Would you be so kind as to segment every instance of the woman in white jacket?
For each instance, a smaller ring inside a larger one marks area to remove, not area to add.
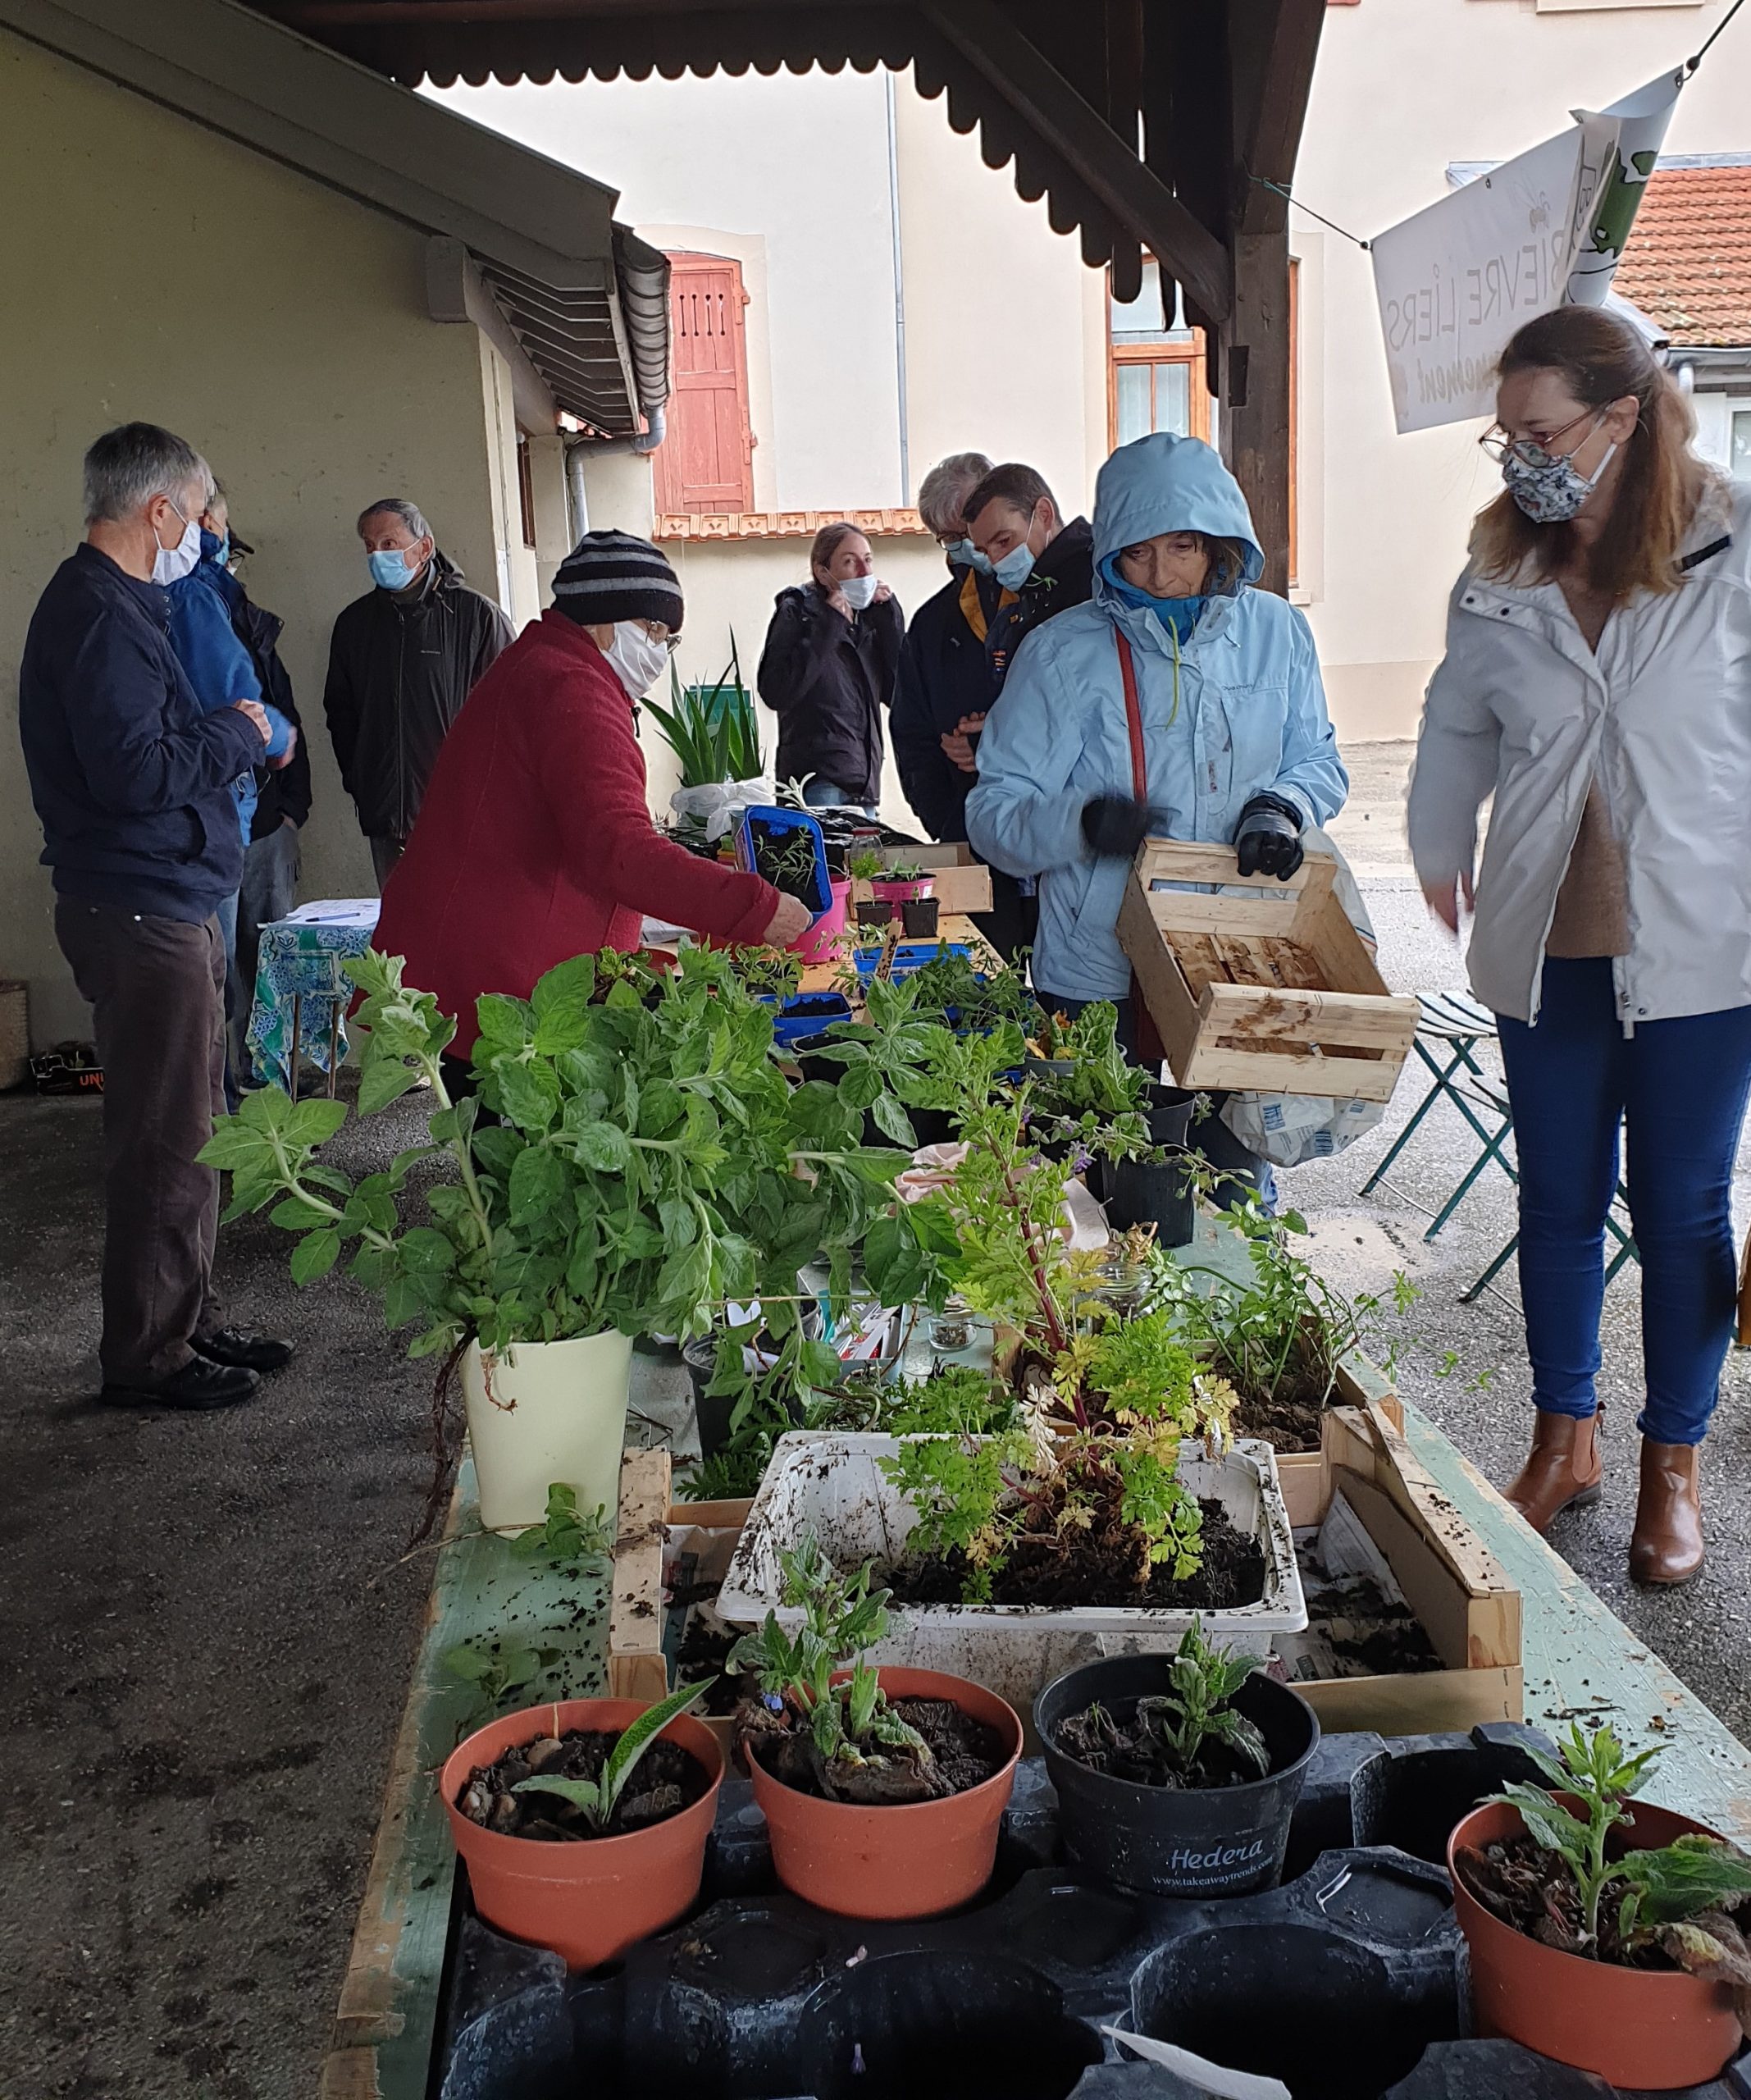
[[[1565,1508],[1598,1500],[1603,1481],[1596,1394],[1604,1223],[1617,1180],[1619,1123],[1626,1124],[1628,1194],[1642,1271],[1646,1396],[1630,1575],[1658,1585],[1687,1582],[1703,1564],[1698,1459],[1732,1331],[1735,1297],[1729,1185],[1751,1079],[1751,488],[1725,482],[1694,455],[1688,405],[1634,331],[1602,309],[1570,306],[1533,321],[1512,340],[1501,363],[1498,428],[1483,441],[1501,463],[1507,488],[1479,517],[1470,564],[1450,601],[1447,653],[1430,687],[1410,798],[1411,846],[1425,897],[1450,929],[1471,903],[1479,808],[1493,794],[1468,959],[1475,993],[1498,1015],[1520,1164],[1520,1272],[1536,1413],[1531,1452],[1507,1496],[1540,1532]]]

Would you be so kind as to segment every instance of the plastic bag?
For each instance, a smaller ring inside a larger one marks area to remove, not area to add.
[[[708,783],[695,788],[677,788],[669,798],[672,811],[678,817],[695,819],[702,823],[706,839],[713,842],[725,836],[746,809],[776,802],[775,781],[769,774],[749,779]]]

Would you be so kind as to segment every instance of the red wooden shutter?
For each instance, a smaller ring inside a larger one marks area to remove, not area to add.
[[[744,313],[746,299],[736,262],[695,253],[671,255],[673,391],[668,409],[668,433],[654,455],[655,508],[659,513],[743,512],[754,507]]]

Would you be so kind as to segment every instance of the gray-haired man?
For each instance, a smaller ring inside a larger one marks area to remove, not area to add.
[[[204,712],[170,641],[170,584],[190,573],[200,557],[199,522],[213,489],[207,464],[184,441],[155,426],[135,422],[100,436],[84,458],[86,537],[48,582],[30,623],[20,673],[20,736],[56,890],[56,936],[93,1014],[103,1075],[107,1218],[103,1269],[102,1397],[112,1403],[211,1409],[249,1398],[259,1372],[284,1364],[290,1346],[223,1326],[211,1278],[217,1215],[218,1176],[195,1161],[223,1107],[225,947],[215,911],[239,887],[244,847],[231,784],[261,757],[270,733],[263,707],[248,699]]]
[[[380,888],[401,856],[441,742],[472,686],[513,637],[509,623],[497,605],[464,585],[460,570],[437,548],[431,528],[416,504],[394,495],[376,501],[360,515],[357,526],[375,587],[342,610],[334,627],[323,704],[344,785],[353,800],[372,852]]]

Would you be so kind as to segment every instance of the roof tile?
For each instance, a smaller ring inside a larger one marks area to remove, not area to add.
[[[1680,347],[1751,345],[1751,161],[1744,165],[1655,169],[1613,283],[1613,290],[1649,316]]]

